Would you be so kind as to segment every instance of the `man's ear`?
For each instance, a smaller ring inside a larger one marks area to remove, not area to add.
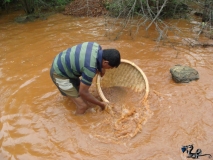
[[[103,62],[108,64],[110,62],[106,60],[103,60],[105,61]]]
[[[105,66],[109,64],[109,61],[105,60],[103,60],[103,66]]]

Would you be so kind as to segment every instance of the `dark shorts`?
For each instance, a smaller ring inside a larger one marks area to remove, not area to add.
[[[52,80],[59,90],[63,96],[75,97],[79,97],[79,91],[80,79],[78,78],[69,78],[61,76],[57,74],[56,73],[52,67],[51,66],[50,75],[50,76]]]

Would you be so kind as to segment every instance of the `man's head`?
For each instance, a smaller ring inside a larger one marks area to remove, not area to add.
[[[102,57],[103,61],[102,62],[102,66],[104,69],[108,69],[116,67],[116,68],[120,65],[120,61],[121,57],[120,59],[120,54],[118,50],[114,49],[104,49],[103,52]]]

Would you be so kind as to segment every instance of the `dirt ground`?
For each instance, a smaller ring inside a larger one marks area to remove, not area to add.
[[[91,16],[95,17],[99,16],[104,15],[108,12],[107,11],[104,6],[103,4],[104,0],[75,0],[73,1],[65,7],[65,11],[62,13],[66,15],[81,16]]]

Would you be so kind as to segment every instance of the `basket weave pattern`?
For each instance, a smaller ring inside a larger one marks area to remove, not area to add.
[[[131,62],[127,60],[122,59],[121,62],[121,63],[118,68],[107,70],[103,78],[102,79],[99,75],[97,78],[97,86],[98,92],[100,96],[103,101],[108,102],[108,101],[104,95],[101,88],[108,88],[116,86],[124,87],[129,88],[134,91],[137,92],[144,92],[144,97],[147,97],[149,90],[148,81],[145,75],[141,69],[138,66]]]

